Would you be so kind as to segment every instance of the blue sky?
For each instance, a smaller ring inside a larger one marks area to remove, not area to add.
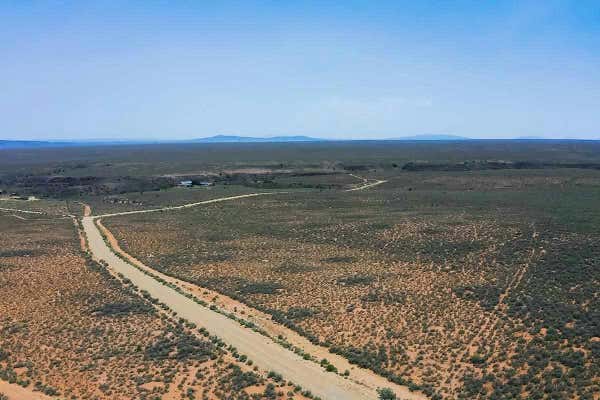
[[[285,135],[307,135],[331,138],[386,138],[422,134],[450,134],[484,138],[539,136],[554,138],[600,138],[600,1],[557,1],[305,1],[105,1],[85,2],[6,0],[0,3],[0,139],[116,138],[192,138],[223,134],[264,136]]]

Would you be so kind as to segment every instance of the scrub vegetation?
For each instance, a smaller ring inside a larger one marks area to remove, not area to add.
[[[600,382],[600,312],[598,293],[600,275],[600,145],[589,142],[475,142],[457,143],[366,143],[163,146],[130,149],[126,160],[124,147],[100,150],[66,149],[59,156],[39,150],[38,164],[28,167],[17,157],[0,160],[0,183],[5,190],[50,197],[38,202],[23,202],[33,209],[43,202],[81,214],[80,201],[90,204],[96,214],[177,205],[231,195],[261,191],[282,193],[173,211],[103,218],[103,224],[113,232],[122,248],[152,268],[197,285],[222,293],[271,315],[272,319],[360,365],[437,399],[597,399]],[[77,393],[66,382],[83,382],[87,395],[103,395],[99,385],[114,393],[138,397],[142,386],[156,391],[173,390],[186,375],[182,394],[195,379],[197,399],[203,390],[227,392],[258,379],[264,393],[288,393],[277,380],[258,374],[212,342],[197,337],[186,325],[161,317],[153,308],[99,271],[89,270],[82,255],[46,233],[58,222],[21,223],[6,213],[4,229],[23,229],[4,236],[0,254],[0,288],[10,295],[1,297],[3,334],[4,368],[18,369],[19,362],[33,362],[36,368],[27,379],[63,393]],[[92,176],[110,183],[125,177],[154,182],[159,178],[169,181],[168,187],[139,190],[125,182],[116,192],[88,190],[82,185],[64,191],[36,192],[36,186],[22,184],[27,167],[31,175],[46,176],[61,167],[60,176]],[[37,342],[68,343],[66,337],[86,337],[70,347],[84,346],[76,369],[79,377],[68,379],[65,351],[36,352]],[[211,187],[176,188],[177,181],[185,178],[214,183]],[[46,300],[37,300],[45,291],[28,289],[24,282],[35,279],[48,287]],[[366,190],[347,192],[365,181],[388,181]],[[77,245],[69,219],[61,221],[62,231]],[[84,359],[106,372],[79,371]],[[53,323],[32,323],[31,318],[56,318]],[[69,310],[71,317],[60,318],[56,307]],[[171,382],[150,383],[157,377],[171,376]],[[136,386],[124,376],[142,376]],[[68,251],[71,265],[57,258]],[[224,387],[205,389],[210,380]],[[39,269],[24,275],[24,265]],[[51,310],[38,316],[36,309]]]
[[[206,337],[201,330],[162,312],[137,293],[135,288],[111,275],[104,267],[88,258],[80,248],[76,229],[70,219],[41,217],[26,220],[16,219],[10,215],[0,215],[1,244],[0,267],[0,379],[49,396],[67,399],[231,399],[270,398],[270,392],[293,392],[293,386],[287,382],[276,382],[263,371],[256,371],[247,359],[214,338]],[[302,398],[301,393],[294,393],[293,398]],[[45,208],[44,202],[38,202],[37,207]]]

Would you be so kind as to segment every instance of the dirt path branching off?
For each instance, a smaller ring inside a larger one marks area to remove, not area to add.
[[[142,210],[138,210],[114,213],[105,214],[96,216],[97,218],[119,216],[138,214],[145,213],[159,212],[173,210],[177,210],[195,207],[200,205],[204,205],[214,203],[246,198],[287,193],[288,192],[265,192],[261,193],[255,193],[233,196],[220,198],[198,202],[181,205],[177,206],[170,206],[152,209]]]
[[[382,184],[387,182],[387,180],[376,180],[373,182],[370,181],[366,178],[361,177],[353,174],[348,174],[351,176],[362,181],[362,185],[349,189],[345,190],[345,192],[348,192],[359,191],[374,187]]]
[[[99,219],[117,216],[182,209],[208,204],[245,198],[282,193],[286,192],[271,192],[269,193],[255,193],[221,198],[177,206],[173,206],[147,210],[140,210],[92,216],[84,216],[82,224],[87,237],[89,248],[95,258],[103,261],[116,272],[122,274],[137,286],[168,306],[180,316],[206,329],[226,342],[236,347],[240,353],[246,354],[257,365],[266,370],[272,370],[324,399],[373,400],[378,398],[376,389],[383,387],[393,388],[400,397],[408,400],[427,399],[422,393],[412,392],[406,387],[394,384],[371,371],[354,366],[341,356],[330,354],[327,349],[313,344],[285,327],[279,326],[267,318],[263,318],[262,333],[247,328],[236,321],[191,299],[190,291],[203,292],[207,289],[197,287],[193,288],[189,284],[161,274],[141,263],[120,249],[111,233],[104,227],[96,223]],[[319,357],[325,354],[340,371],[352,370],[350,377],[324,370],[320,365],[282,346],[281,343],[264,334],[270,330],[283,332],[294,341],[294,345],[302,348],[303,352]],[[386,182],[376,181],[350,190],[363,190]],[[178,290],[163,284],[156,279],[160,274],[160,279],[176,285]],[[249,309],[252,314],[260,315],[260,311]]]
[[[354,366],[341,356],[330,354],[327,349],[316,345],[287,328],[280,326],[258,311],[240,303],[240,308],[244,307],[251,313],[260,317],[256,320],[263,323],[259,330],[254,330],[225,315],[200,303],[194,296],[207,290],[162,274],[142,264],[134,258],[121,250],[111,233],[99,223],[100,218],[183,209],[214,203],[252,197],[278,194],[286,192],[270,192],[266,193],[255,193],[221,198],[175,206],[171,206],[153,209],[122,212],[93,216],[90,207],[85,205],[82,227],[87,241],[87,247],[95,259],[104,263],[114,272],[122,275],[143,291],[167,306],[179,316],[206,329],[213,335],[236,347],[239,352],[246,355],[258,366],[266,371],[274,371],[324,399],[373,400],[378,398],[377,389],[381,387],[391,387],[400,398],[408,400],[422,400],[427,398],[423,394],[409,391],[407,387],[396,385],[371,371]],[[269,333],[282,332],[292,340],[294,347],[303,349],[304,354],[312,353],[314,358],[326,355],[339,370],[352,370],[350,377],[336,372],[328,372],[317,363],[283,346],[280,341],[274,340]],[[371,182],[365,179],[363,185],[346,191],[364,190],[387,182],[382,180]],[[6,211],[42,214],[42,212],[15,210]],[[220,295],[228,301],[235,301]],[[164,285],[165,280],[171,285]]]
[[[279,344],[283,344],[280,338],[285,338],[285,343],[303,351],[302,355],[311,356],[313,361],[317,363],[325,357],[340,372],[349,371],[348,381],[365,387],[375,393],[377,388],[384,387],[392,388],[402,399],[411,400],[426,399],[421,393],[411,392],[405,387],[391,383],[385,378],[369,370],[352,365],[348,360],[339,355],[330,353],[328,349],[314,344],[294,331],[272,320],[269,315],[262,312],[222,294],[167,275],[148,266],[122,250],[114,236],[101,222],[98,217],[96,224],[112,251],[138,268],[157,278],[177,287],[180,291],[193,296],[210,305],[212,311],[217,311],[224,315],[235,315],[238,321],[243,320],[257,326],[262,334]],[[332,371],[328,373],[321,369],[321,374],[332,374]],[[293,376],[287,378],[294,381]],[[218,298],[218,303],[213,299]],[[210,327],[205,326],[210,332]]]

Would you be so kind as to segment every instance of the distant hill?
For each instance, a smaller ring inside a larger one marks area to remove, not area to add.
[[[428,141],[451,141],[468,140],[472,140],[471,138],[453,135],[413,135],[415,136],[410,136],[388,139],[391,140],[400,140],[413,141],[417,140]]]
[[[324,139],[315,138],[306,136],[288,136],[264,137],[253,137],[219,135],[215,136],[188,140],[114,140],[109,139],[105,140],[100,139],[96,140],[50,141],[7,140],[0,140],[0,149],[46,148],[49,147],[65,147],[84,146],[107,145],[147,144],[189,143],[261,143],[278,142],[282,143],[287,142],[315,142],[324,141]]]
[[[190,142],[201,143],[229,143],[250,142],[248,143],[257,142],[311,142],[324,141],[324,139],[315,138],[306,136],[286,136],[264,137],[248,137],[244,136],[222,135],[217,135],[210,137],[202,138],[190,140]]]
[[[30,148],[53,147],[59,147],[72,146],[76,143],[68,142],[60,142],[38,141],[32,141],[10,140],[0,140],[0,149],[25,148]]]
[[[142,144],[159,143],[156,141],[145,141],[123,140],[106,140],[99,139],[95,140],[72,140],[50,141],[40,141],[18,140],[0,140],[0,149],[16,149],[31,148],[74,147],[85,146],[108,145]]]

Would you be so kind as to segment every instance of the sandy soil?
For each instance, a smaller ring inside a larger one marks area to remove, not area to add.
[[[393,385],[383,378],[367,370],[363,370],[351,365],[343,358],[329,353],[326,349],[314,345],[294,332],[275,324],[266,316],[230,299],[224,299],[230,305],[244,307],[246,312],[256,316],[271,333],[281,332],[296,345],[317,357],[326,357],[342,371],[347,369],[352,371],[352,379],[346,378],[334,373],[327,372],[315,362],[306,360],[267,337],[242,326],[237,322],[195,302],[177,291],[166,286],[116,256],[106,243],[94,221],[97,217],[90,217],[91,211],[87,206],[82,223],[88,239],[89,248],[95,259],[107,262],[110,268],[123,275],[140,288],[147,291],[151,296],[164,303],[184,319],[206,328],[209,332],[236,347],[241,354],[245,354],[260,368],[277,372],[290,380],[324,399],[373,400],[378,399],[376,387],[393,387],[403,399],[426,399],[422,394],[409,392],[407,388]],[[102,217],[188,208],[198,205],[276,193],[255,193],[163,208],[102,215]],[[48,397],[13,385],[4,384],[1,388],[12,399],[48,399]],[[351,190],[361,190],[386,182],[378,181]],[[191,288],[188,283],[187,290],[198,292],[204,288]],[[183,287],[184,282],[176,282]]]
[[[200,326],[204,327],[211,333],[237,348],[240,354],[244,354],[262,369],[275,371],[297,384],[312,391],[316,395],[326,399],[369,400],[378,399],[375,391],[331,373],[327,373],[318,365],[311,361],[304,360],[299,356],[285,349],[267,337],[243,327],[233,320],[196,303],[182,294],[162,284],[116,256],[105,243],[92,217],[83,217],[83,224],[88,240],[89,248],[96,259],[105,261],[115,271],[122,274],[140,288],[147,291],[151,296],[166,304],[181,317]]]
[[[122,274],[143,290],[167,305],[182,317],[203,327],[226,342],[236,347],[241,354],[245,354],[263,369],[276,371],[288,379],[325,399],[373,399],[377,399],[376,387],[393,387],[403,399],[426,399],[422,394],[410,392],[407,388],[393,385],[383,378],[367,370],[363,370],[351,365],[344,359],[314,345],[307,340],[292,332],[285,332],[293,341],[310,353],[328,358],[342,371],[347,369],[352,371],[352,380],[323,370],[320,366],[312,361],[305,360],[298,355],[286,349],[266,336],[243,327],[238,322],[198,304],[182,294],[160,283],[115,255],[105,242],[95,221],[96,217],[85,216],[82,221],[88,240],[89,248],[96,259],[105,261],[115,271]],[[179,206],[102,215],[102,217],[187,208],[199,205],[235,199],[265,195],[264,192],[211,200]],[[386,181],[378,181],[351,190],[361,190],[381,184]],[[259,314],[256,310],[252,310],[253,315]],[[271,329],[282,329],[271,325]]]
[[[369,370],[350,364],[347,359],[339,355],[330,353],[327,348],[313,344],[306,338],[286,327],[273,321],[269,315],[248,306],[227,296],[199,286],[169,276],[147,266],[121,249],[116,239],[112,234],[98,219],[96,222],[102,232],[107,238],[113,250],[125,257],[128,261],[162,279],[176,285],[185,291],[204,301],[217,305],[220,310],[234,314],[238,317],[254,323],[272,337],[282,336],[289,343],[301,349],[319,360],[325,358],[341,372],[346,370],[350,371],[349,380],[375,391],[378,387],[390,387],[398,394],[400,399],[412,400],[427,399],[422,393],[410,392],[406,387],[395,384]]]
[[[5,381],[0,380],[0,393],[1,393],[7,396],[9,400],[48,400],[53,399],[39,392],[35,392],[28,388],[24,388],[16,384],[11,384]]]

